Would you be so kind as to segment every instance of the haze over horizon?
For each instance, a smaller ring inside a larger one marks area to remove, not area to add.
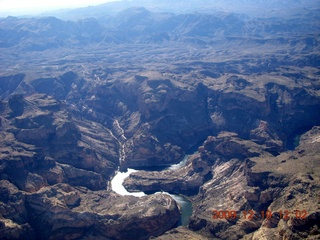
[[[109,2],[120,1],[118,0],[70,0],[66,1],[62,0],[57,0],[53,1],[47,0],[31,0],[27,1],[21,0],[0,0],[0,15],[4,16],[8,15],[15,16],[30,14],[38,14],[46,11],[59,10],[59,9],[74,8],[93,6]]]
[[[259,0],[187,0],[189,1],[179,0],[172,1],[166,0],[161,1],[153,0],[78,0],[65,1],[61,0],[52,1],[44,0],[45,1],[33,0],[26,1],[18,0],[0,0],[0,17],[14,16],[16,17],[29,15],[47,15],[49,14],[61,18],[94,17],[106,15],[106,9],[114,13],[132,7],[144,7],[152,11],[183,13],[198,11],[196,12],[211,12],[216,10],[226,12],[239,12],[259,17],[272,14],[275,16],[286,14],[288,11],[296,9],[304,9],[307,11],[310,9],[318,9],[320,6],[320,0],[303,0],[299,1],[291,0],[271,0],[267,1]],[[77,13],[73,12],[73,9],[91,7],[89,6],[94,6],[85,10],[81,10]],[[107,7],[107,4],[102,7],[96,5],[115,2]]]

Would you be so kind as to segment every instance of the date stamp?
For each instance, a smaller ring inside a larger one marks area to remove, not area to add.
[[[241,218],[250,220],[255,219],[263,219],[261,220],[275,218],[281,219],[288,220],[291,218],[301,219],[305,219],[306,218],[308,214],[306,210],[296,210],[292,211],[286,210],[282,210],[275,212],[268,210],[257,212],[253,210],[247,210],[249,211],[243,210],[244,211],[224,210],[213,210],[212,213],[212,218],[215,219],[227,219],[232,220]]]

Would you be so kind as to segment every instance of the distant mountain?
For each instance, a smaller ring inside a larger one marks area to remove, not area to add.
[[[273,0],[268,1],[258,0],[190,0],[186,1],[182,0],[169,1],[169,0],[160,1],[154,0],[134,0],[130,1],[124,0],[122,1],[117,1],[89,7],[63,11],[61,10],[43,14],[46,15],[51,15],[65,19],[75,19],[91,17],[96,17],[94,18],[102,17],[106,15],[114,15],[125,9],[133,7],[144,7],[152,11],[161,12],[170,12],[178,14],[185,13],[192,13],[196,12],[205,13],[212,13],[216,11],[223,11],[243,13],[253,16],[263,17],[283,15],[289,14],[293,12],[297,9],[315,9],[320,7],[320,0],[279,0],[281,1]]]
[[[265,42],[269,39],[276,39],[283,38],[282,41],[288,41],[294,35],[304,36],[306,33],[311,40],[317,38],[318,34],[318,10],[301,11],[301,13],[283,17],[273,18],[252,18],[245,14],[222,12],[216,12],[211,14],[201,13],[193,13],[179,14],[152,12],[143,7],[126,9],[111,17],[90,18],[74,21],[67,21],[58,19],[54,17],[32,18],[18,18],[10,17],[0,20],[0,48],[17,47],[22,50],[42,50],[63,47],[68,47],[115,43],[175,43],[179,42],[196,44],[197,45],[213,45],[220,41],[227,41],[231,39],[237,39],[241,41],[261,41]]]
[[[35,18],[22,18],[24,19],[9,17],[4,19],[0,20],[0,47],[3,48],[15,46],[25,50],[42,50],[64,46],[74,45],[86,45],[89,43],[97,42],[102,40],[102,34],[103,30],[100,24],[95,19],[87,19],[76,22],[67,21],[63,21],[54,17],[46,17],[37,19]]]

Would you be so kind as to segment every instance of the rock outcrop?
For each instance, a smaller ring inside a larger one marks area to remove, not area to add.
[[[228,161],[221,159],[216,159],[212,169],[214,178],[201,186],[199,194],[194,197],[194,212],[189,225],[192,230],[198,231],[209,237],[212,236],[223,239],[233,239],[237,238],[252,239],[261,239],[264,235],[268,239],[296,238],[298,239],[308,237],[313,240],[319,237],[319,186],[318,182],[319,176],[319,127],[315,127],[309,132],[301,137],[301,144],[292,152],[286,152],[274,157],[264,150],[258,156],[247,156],[245,160],[237,159],[238,149],[234,147],[234,155],[230,156],[230,147],[227,153],[221,155],[233,157]],[[208,141],[201,148],[203,152],[208,150],[215,145],[208,145]],[[230,216],[221,214],[219,218],[215,215],[214,210],[226,212]],[[253,147],[242,142],[248,153]],[[238,217],[231,217],[231,211],[235,212]],[[271,215],[266,218],[266,211],[270,211]],[[250,211],[254,211],[254,215],[250,216]],[[285,211],[288,216],[283,216]],[[210,156],[205,153],[205,157]]]
[[[107,185],[106,180],[113,172],[116,166],[117,158],[117,145],[114,144],[115,151],[103,150],[99,145],[99,139],[88,148],[87,144],[89,139],[82,132],[90,133],[85,127],[77,126],[75,122],[66,111],[59,107],[51,108],[60,104],[51,98],[40,95],[25,98],[20,95],[9,99],[8,107],[2,112],[8,116],[2,127],[2,133],[3,137],[1,142],[2,146],[2,173],[14,183],[22,190],[28,191],[36,191],[49,184],[54,184],[58,182],[67,182],[73,185],[80,185],[85,186],[91,189],[104,189]],[[108,141],[113,138],[105,128],[103,133],[101,130],[100,135],[107,135],[103,140]],[[110,163],[101,159],[101,156],[111,159]],[[90,177],[90,181],[83,180],[87,177]],[[19,114],[12,115],[12,111],[16,113],[19,111]],[[92,146],[99,146],[95,151]],[[19,173],[19,178],[15,177]],[[17,151],[13,149],[22,149]],[[99,134],[95,137],[99,138]],[[41,147],[41,151],[37,150]]]
[[[285,152],[275,156],[270,153],[269,145],[260,145],[251,140],[243,140],[234,133],[224,132],[215,137],[209,137],[199,149],[199,153],[191,156],[186,167],[173,171],[167,170],[156,172],[139,171],[131,174],[125,181],[124,185],[130,190],[155,191],[163,190],[180,194],[190,194],[194,210],[188,228],[205,237],[223,239],[261,239],[264,235],[266,239],[303,238],[317,239],[320,233],[319,229],[319,192],[320,188],[319,181],[319,143],[320,127],[315,127],[301,137],[300,144],[294,151]],[[170,239],[177,235],[184,237],[178,230],[174,230],[158,239]],[[198,182],[194,185],[194,176],[190,175],[190,168],[198,174]],[[199,177],[206,175],[206,179]],[[193,190],[198,188],[199,192]],[[199,167],[195,168],[196,163]]]
[[[125,179],[124,184],[125,188],[130,191],[134,191],[153,192],[164,191],[172,193],[189,195],[193,195],[197,193],[200,187],[207,179],[211,177],[211,169],[207,162],[203,161],[200,157],[198,153],[190,157],[186,166],[176,170],[152,171],[140,171],[131,173],[129,177]]]
[[[160,235],[172,227],[180,219],[180,214],[177,206],[175,202],[170,196],[159,194],[152,196],[148,196],[141,198],[122,196],[106,191],[91,191],[85,188],[73,188],[65,184],[59,184],[51,187],[46,187],[35,193],[26,195],[26,204],[31,214],[30,221],[36,233],[37,239],[65,239],[94,238],[98,236],[108,239],[147,239],[151,236],[155,236]]]
[[[0,239],[35,239],[35,233],[33,229],[30,225],[28,221],[28,214],[26,206],[25,194],[17,189],[18,188],[7,180],[1,180],[0,183],[0,230]]]
[[[176,145],[172,145],[171,143],[164,143],[159,141],[155,136],[150,133],[151,127],[149,124],[147,124],[140,127],[136,134],[125,143],[124,150],[126,152],[126,156],[121,164],[122,169],[123,168],[129,167],[133,168],[137,167],[160,166],[168,166],[174,163],[181,161],[183,156],[184,152],[182,148]]]
[[[26,97],[19,95],[12,96],[9,101],[2,103],[1,134],[1,188],[0,235],[1,239],[66,239],[93,238],[97,236],[114,239],[147,239],[152,236],[158,236],[173,227],[180,218],[180,213],[176,202],[169,196],[160,194],[140,198],[120,196],[108,190],[108,182],[117,167],[121,142],[113,135],[112,131],[100,124],[71,117],[63,105],[51,97],[41,94]]]

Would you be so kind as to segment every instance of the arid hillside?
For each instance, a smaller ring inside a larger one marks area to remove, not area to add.
[[[246,12],[221,10],[197,12],[158,11],[165,8],[158,7],[151,10],[140,6],[123,10],[114,14],[74,20],[62,20],[55,17],[0,18],[0,239],[231,239],[318,239],[320,234],[320,92],[319,9],[308,7],[302,8],[298,3],[283,15],[258,17]],[[138,169],[123,182],[128,191],[142,191],[149,194],[140,198],[120,195],[113,191],[110,182],[118,170],[124,171],[128,168]],[[193,213],[187,226],[178,226],[180,205],[168,195],[153,193],[162,191],[182,195],[191,200]],[[160,170],[183,160],[187,153],[188,157],[186,165],[176,170]]]

